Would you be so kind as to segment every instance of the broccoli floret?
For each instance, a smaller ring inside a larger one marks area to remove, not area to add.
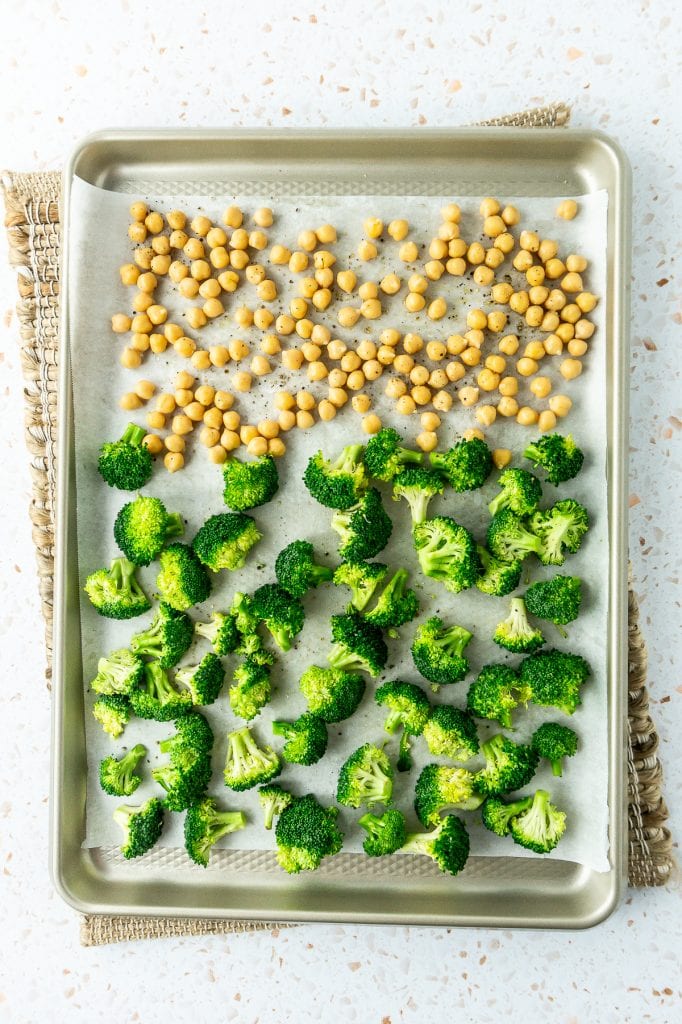
[[[549,722],[541,725],[532,736],[531,745],[536,750],[540,757],[550,761],[553,775],[560,777],[563,772],[563,758],[574,756],[577,750],[578,740],[577,734],[567,726]]]
[[[348,561],[358,562],[376,556],[387,544],[392,532],[393,525],[383,506],[380,494],[376,488],[371,488],[365,493],[357,504],[344,511],[336,511],[332,517],[331,526],[340,536],[339,551],[342,558]]]
[[[286,590],[278,584],[264,584],[254,592],[252,606],[254,614],[263,622],[271,634],[278,647],[285,652],[290,650],[293,640],[303,627],[304,621],[304,609],[299,599],[293,596]]]
[[[256,634],[260,620],[255,611],[252,597],[241,592],[235,592],[230,609],[230,614],[234,617],[236,626],[239,633],[242,637],[248,637]]]
[[[120,440],[103,444],[100,450],[98,465],[99,472],[109,486],[128,491],[138,490],[145,485],[152,475],[152,455],[143,442],[146,432],[143,428],[129,422]]]
[[[279,816],[292,803],[294,799],[293,795],[275,784],[266,784],[258,789],[258,795],[259,801],[264,813],[264,827],[268,830],[272,829],[274,818]]]
[[[263,505],[270,501],[278,490],[279,482],[278,473],[274,459],[269,455],[264,455],[255,460],[245,463],[235,457],[228,459],[223,465],[223,479],[224,483],[223,498],[226,505],[234,511],[241,512]]]
[[[482,744],[481,751],[485,758],[487,765],[476,774],[476,787],[479,792],[487,796],[500,794],[520,789],[528,783],[535,773],[539,759],[537,752],[530,745],[516,744],[502,734],[497,734]]]
[[[477,551],[484,573],[476,580],[476,586],[482,592],[494,596],[505,596],[517,588],[521,579],[522,563],[517,561],[506,562],[493,557],[484,547],[479,545]]]
[[[385,564],[377,562],[364,562],[342,562],[333,574],[333,581],[336,586],[344,585],[349,587],[352,593],[351,606],[360,612],[368,605],[377,588],[388,572],[388,568]]]
[[[194,623],[194,632],[207,639],[212,645],[215,653],[220,657],[234,652],[241,642],[241,635],[238,630],[235,618],[232,614],[226,614],[219,612],[214,612],[209,623],[198,621]]]
[[[131,692],[130,699],[133,710],[138,717],[162,722],[177,718],[192,708],[192,698],[189,692],[176,690],[166,671],[158,661],[152,661],[144,665],[144,681],[142,685]]]
[[[530,688],[521,682],[517,673],[512,667],[504,664],[492,664],[483,666],[478,676],[470,685],[467,697],[467,708],[475,717],[498,721],[504,728],[512,728],[511,712],[520,704],[526,706],[530,696]]]
[[[384,724],[385,730],[391,734],[402,728],[397,765],[399,771],[409,771],[412,767],[409,736],[421,735],[430,713],[430,704],[425,694],[416,684],[400,681],[389,681],[381,686],[375,693],[375,700],[379,705],[387,707],[390,712]]]
[[[389,809],[379,816],[368,812],[358,819],[358,824],[368,833],[363,842],[363,849],[367,855],[372,857],[383,856],[392,854],[402,847],[407,837],[404,815],[398,809]]]
[[[514,817],[531,806],[533,800],[532,795],[506,804],[500,797],[491,796],[486,798],[481,808],[482,822],[486,828],[501,837],[508,835],[511,821]]]
[[[411,652],[415,666],[422,676],[432,683],[435,691],[439,686],[459,682],[465,677],[469,669],[469,663],[462,653],[473,635],[458,624],[447,628],[439,617],[433,616],[420,625],[417,630],[411,648]]]
[[[272,726],[273,734],[284,737],[285,741],[282,751],[282,755],[286,761],[307,766],[317,763],[326,752],[328,739],[326,724],[322,718],[312,713],[308,712],[303,714],[295,722],[273,721]]]
[[[184,666],[176,670],[175,677],[175,682],[187,687],[191,696],[192,703],[197,706],[203,706],[213,704],[217,698],[223,685],[225,673],[221,662],[217,655],[211,652],[203,657],[199,664],[191,666]]]
[[[275,562],[275,573],[279,584],[294,597],[302,597],[309,589],[317,587],[321,583],[330,581],[334,575],[334,569],[316,564],[313,546],[310,542],[302,540],[296,540],[285,547],[278,555]]]
[[[475,584],[480,574],[480,564],[474,539],[470,533],[449,516],[437,516],[414,527],[413,538],[421,568],[425,575],[443,583],[447,590],[457,593]]]
[[[159,558],[161,570],[157,577],[156,584],[161,598],[178,611],[184,611],[190,607],[203,601],[211,594],[211,581],[206,570],[191,547],[175,541],[162,551]]]
[[[386,665],[388,650],[380,629],[367,621],[358,613],[353,612],[345,614],[331,616],[332,638],[335,643],[327,658],[332,668],[353,671],[363,670],[376,678]]]
[[[258,634],[251,634],[241,638],[239,645],[235,650],[235,653],[257,665],[269,667],[273,666],[276,660],[275,655],[263,645],[261,638]]]
[[[539,480],[535,475],[525,470],[512,468],[504,471],[499,478],[500,491],[488,506],[491,517],[506,507],[518,516],[523,517],[530,515],[536,510],[542,497],[542,488]]]
[[[415,810],[421,823],[426,826],[435,825],[439,823],[443,811],[450,809],[472,810],[480,806],[483,798],[475,789],[476,776],[467,770],[459,767],[428,764],[422,769],[415,787]]]
[[[281,764],[278,756],[270,746],[259,748],[249,727],[244,727],[227,734],[227,752],[224,773],[225,785],[235,791],[243,791],[268,782],[281,774]]]
[[[397,475],[406,464],[422,462],[423,457],[422,453],[402,447],[402,439],[396,430],[392,428],[383,428],[370,438],[366,445],[364,457],[365,465],[370,476],[381,481],[390,481]]]
[[[511,599],[509,616],[497,625],[492,638],[497,645],[513,653],[530,653],[541,647],[544,643],[544,637],[540,629],[532,627],[528,621],[524,599],[520,597]]]
[[[470,846],[468,833],[463,822],[456,815],[447,815],[433,831],[425,833],[409,834],[399,852],[403,854],[419,854],[429,856],[445,874],[457,875],[463,868],[468,858]]]
[[[104,657],[100,658],[98,662],[98,672],[90,684],[90,688],[95,692],[101,694],[119,694],[128,695],[141,681],[143,677],[143,662],[138,656],[125,648],[121,648]]]
[[[192,541],[192,547],[201,562],[215,573],[224,569],[232,571],[242,568],[250,551],[262,537],[253,518],[242,512],[214,514],[203,524]]]
[[[329,724],[347,719],[357,710],[365,691],[365,681],[363,676],[358,673],[344,671],[340,669],[324,668],[313,665],[306,669],[300,679],[299,685],[308,705],[308,709]]]
[[[372,744],[366,743],[354,751],[342,765],[339,773],[336,798],[338,802],[346,806],[357,808],[364,804],[369,808],[378,803],[389,804],[393,789],[393,768],[385,752]]]
[[[508,509],[504,509],[493,517],[488,527],[487,536],[487,546],[494,557],[507,562],[522,562],[532,551],[540,557],[542,546],[540,538],[534,533],[529,532],[523,521]]]
[[[580,656],[553,650],[537,652],[523,660],[520,667],[520,677],[522,685],[528,688],[532,702],[540,706],[557,708],[570,716],[581,703],[580,688],[590,674],[590,667],[585,659]]]
[[[233,677],[234,681],[229,690],[229,700],[231,708],[234,714],[249,721],[258,715],[262,708],[268,704],[271,698],[270,668],[247,657],[235,670]]]
[[[459,493],[480,488],[488,477],[492,469],[492,456],[488,445],[478,437],[470,440],[463,440],[457,443],[448,451],[443,453],[431,452],[430,459],[432,466],[442,474],[453,489]]]
[[[540,466],[545,470],[548,480],[555,485],[575,477],[581,469],[584,459],[583,453],[577,446],[571,436],[564,436],[557,434],[546,434],[528,446],[524,452],[524,457],[530,460],[536,468]]]
[[[416,593],[406,586],[409,575],[408,571],[404,569],[398,569],[379,597],[374,608],[365,614],[366,620],[383,629],[393,629],[399,627],[412,620],[419,613],[419,603]]]
[[[359,501],[363,492],[368,488],[369,482],[362,459],[364,450],[362,445],[352,445],[344,448],[334,460],[327,460],[320,450],[310,458],[303,476],[304,482],[311,495],[321,504],[330,508],[343,510],[351,507]]]
[[[114,537],[120,549],[131,562],[144,566],[149,565],[159,554],[167,540],[181,535],[184,531],[184,524],[179,513],[168,513],[164,504],[159,498],[139,496],[135,500],[124,505],[120,510],[114,522]]]
[[[146,656],[157,660],[162,668],[169,668],[176,665],[192,644],[193,630],[192,620],[183,612],[178,611],[168,604],[161,601],[157,614],[147,630],[134,635],[131,639],[131,647],[136,654]]]
[[[152,769],[152,776],[166,792],[163,805],[172,812],[185,810],[202,799],[211,778],[211,753],[213,745],[213,733],[206,720],[197,711],[178,719],[175,723],[176,733],[159,744],[159,751],[169,755],[169,763]]]
[[[511,819],[509,829],[514,842],[536,853],[543,854],[548,853],[557,846],[566,829],[566,814],[551,804],[549,791],[537,790],[534,796],[530,807],[522,811]]]
[[[426,521],[429,504],[434,495],[442,494],[444,489],[444,482],[441,476],[434,471],[420,467],[413,467],[402,470],[393,480],[393,500],[398,501],[403,498],[407,501],[411,512],[412,521],[414,525]]]
[[[112,755],[106,757],[100,762],[99,771],[100,786],[107,794],[115,796],[130,796],[137,788],[142,780],[140,776],[134,773],[139,761],[147,754],[147,748],[140,743],[132,748],[119,759]]]
[[[437,705],[433,710],[430,717],[423,730],[423,735],[430,753],[436,756],[445,756],[457,761],[467,761],[479,752],[479,743],[475,724],[472,719],[464,710],[448,705]]]
[[[143,591],[135,575],[137,567],[124,556],[113,559],[109,569],[102,568],[92,573],[87,577],[84,589],[96,611],[102,616],[114,619],[123,620],[139,616],[151,608],[151,603]]]
[[[163,828],[164,814],[163,804],[156,798],[151,798],[140,806],[126,805],[119,806],[113,814],[113,820],[123,829],[124,839],[120,849],[125,858],[130,859],[142,856],[152,848],[160,837]]]
[[[100,724],[105,732],[115,738],[119,737],[123,733],[125,726],[131,717],[132,711],[130,700],[127,696],[119,694],[104,694],[95,701],[92,711],[95,718]]]
[[[540,546],[538,556],[544,565],[562,565],[565,559],[564,549],[570,553],[575,553],[580,548],[583,536],[590,526],[587,511],[581,504],[571,499],[567,499],[556,503],[549,510],[536,512],[529,521],[529,527],[538,538]]]
[[[246,824],[246,815],[240,811],[222,811],[218,809],[214,799],[207,797],[187,809],[184,825],[185,847],[190,858],[200,866],[207,867],[212,848],[219,839],[230,833],[244,828]]]
[[[333,856],[342,849],[343,837],[336,824],[338,812],[337,808],[323,808],[312,793],[299,798],[294,798],[291,804],[283,809],[277,822],[275,833],[278,864],[289,873],[297,873],[303,870],[316,870],[325,856]]]
[[[567,624],[575,620],[579,613],[582,598],[581,587],[581,579],[576,577],[557,575],[552,580],[544,582],[538,582],[529,587],[525,595],[526,608],[536,617],[550,621],[559,626]],[[565,631],[559,630],[565,635]]]

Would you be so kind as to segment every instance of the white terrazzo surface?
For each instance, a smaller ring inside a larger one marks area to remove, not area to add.
[[[115,0],[106,3],[27,0],[21,7],[5,3],[0,49],[1,166],[27,170],[57,168],[82,134],[105,126],[274,125],[454,125],[563,98],[574,103],[573,125],[604,128],[623,145],[633,164],[635,200],[632,357],[631,552],[650,654],[651,692],[666,773],[665,793],[678,836],[682,818],[681,769],[675,757],[681,717],[679,578],[681,291],[679,56],[682,44],[679,19],[668,2],[601,2],[577,1],[557,14],[524,0],[511,4],[462,2],[280,3],[201,5]],[[46,870],[49,701],[43,683],[42,629],[27,511],[30,483],[22,432],[23,411],[12,272],[7,269],[4,233],[0,242],[0,413],[4,452],[0,563],[0,738],[0,1021],[14,1024],[83,1021],[89,1024],[196,1020],[260,1022],[357,1021],[366,1024],[449,1021],[461,1015],[482,1024],[498,1020],[601,1024],[682,1020],[680,903],[676,888],[632,892],[608,922],[586,933],[526,933],[316,926],[270,933],[80,948],[76,916],[53,892]]]

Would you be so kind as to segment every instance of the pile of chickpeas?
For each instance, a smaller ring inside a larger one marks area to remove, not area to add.
[[[293,429],[308,430],[318,421],[331,421],[347,403],[362,417],[362,430],[371,435],[382,428],[381,418],[372,409],[374,383],[386,374],[383,390],[400,417],[420,416],[416,443],[425,453],[436,449],[442,418],[455,404],[472,409],[478,425],[464,434],[477,437],[500,416],[548,432],[571,410],[571,398],[554,392],[551,378],[539,370],[546,357],[559,357],[559,373],[568,382],[580,376],[595,326],[587,317],[599,300],[582,286],[588,260],[577,254],[560,257],[558,243],[528,230],[512,233],[522,220],[518,209],[489,197],[479,205],[484,242],[461,238],[461,208],[453,202],[441,209],[442,222],[428,246],[421,269],[402,278],[397,271],[360,283],[355,269],[339,268],[332,248],[337,242],[337,230],[329,224],[299,233],[295,250],[271,242],[266,231],[275,221],[270,208],[255,209],[249,227],[240,208],[229,206],[219,227],[202,214],[190,220],[178,209],[163,215],[138,201],[130,207],[129,240],[135,245],[133,261],[120,267],[121,283],[135,288],[131,315],[119,312],[112,317],[112,331],[129,336],[119,358],[125,368],[139,369],[147,353],[162,354],[170,347],[194,370],[178,372],[173,390],[156,395],[155,409],[147,413],[147,446],[156,454],[165,450],[164,464],[171,473],[185,466],[186,438],[196,427],[212,461],[219,464],[243,444],[249,454],[282,456],[287,449],[282,435]],[[420,333],[385,327],[371,339],[369,323],[383,317],[385,299],[404,291],[403,305],[407,315],[423,315],[435,325],[449,313],[445,298],[428,293],[443,278],[469,275],[477,286],[488,289],[492,309],[469,308],[464,332],[427,340]],[[410,224],[402,218],[388,223],[374,217],[366,219],[355,255],[359,264],[371,265],[383,247],[397,242],[397,261],[415,266],[420,260],[420,247],[409,238]],[[313,388],[282,389],[272,397],[272,416],[246,424],[234,406],[237,395],[251,391],[257,379],[284,370],[289,375],[304,373]],[[188,303],[183,315],[186,326],[198,335],[210,321],[229,316],[237,332],[260,331],[256,346],[236,335],[204,348],[178,323],[168,322],[168,310],[154,295],[166,279]],[[142,379],[119,400],[123,410],[136,410],[155,396],[156,387]],[[320,317],[334,303],[340,303],[328,319],[349,330],[362,321],[364,337],[354,345],[343,342]],[[296,296],[272,309],[279,298],[277,267],[296,275]],[[215,367],[228,373],[229,391],[198,382],[195,375]],[[511,313],[539,335],[522,346],[518,334],[509,332]],[[247,283],[253,286],[260,305],[237,304],[230,296]],[[563,200],[556,211],[558,217],[571,220],[579,210],[574,200]],[[509,273],[497,278],[506,261],[526,279],[515,290]],[[494,460],[500,468],[510,461],[508,449],[495,449]],[[531,396],[522,404],[521,387]]]

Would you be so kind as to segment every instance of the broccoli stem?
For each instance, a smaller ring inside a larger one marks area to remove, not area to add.
[[[135,447],[140,447],[145,436],[145,431],[143,428],[132,423],[129,423],[126,428],[120,440]]]
[[[164,532],[166,539],[169,539],[177,536],[181,536],[184,532],[184,523],[180,513],[170,513],[167,518]]]

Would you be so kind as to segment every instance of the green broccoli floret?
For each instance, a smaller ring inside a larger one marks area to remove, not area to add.
[[[143,428],[129,422],[120,440],[103,444],[99,452],[98,469],[105,482],[111,487],[131,491],[141,489],[152,476],[152,455],[143,442],[146,432]]]
[[[433,616],[420,625],[415,634],[411,649],[412,656],[415,666],[422,676],[434,684],[433,689],[437,690],[440,686],[458,682],[465,677],[469,669],[469,663],[462,653],[473,635],[458,624],[447,628],[439,617]]]
[[[222,466],[224,486],[223,495],[224,503],[234,511],[241,512],[266,504],[273,498],[279,487],[278,473],[274,459],[269,455],[264,455],[253,461],[243,462],[235,457],[229,458]]]
[[[309,589],[317,587],[321,583],[330,581],[334,575],[334,569],[316,564],[313,545],[308,541],[296,540],[285,547],[278,555],[275,562],[275,573],[279,584],[294,597],[302,597]]]
[[[459,767],[429,764],[422,769],[415,787],[415,810],[421,823],[428,827],[439,823],[443,811],[450,809],[473,810],[480,806],[483,798],[476,790],[475,785],[477,776],[467,770]]]
[[[579,613],[582,598],[581,587],[581,579],[576,577],[557,575],[551,580],[544,582],[538,582],[529,587],[525,595],[526,608],[536,617],[550,621],[559,626],[567,624],[575,620]],[[560,630],[564,636],[565,631]]]
[[[235,791],[243,791],[268,782],[282,773],[280,759],[271,747],[267,746],[260,748],[256,742],[249,727],[244,727],[227,734],[227,751],[224,772],[225,785]]]
[[[550,761],[553,775],[560,777],[563,772],[563,758],[574,756],[577,750],[578,736],[573,730],[566,726],[550,722],[543,724],[536,730],[531,739],[531,746],[536,750],[540,757]]]
[[[381,481],[390,481],[397,475],[406,464],[422,462],[423,457],[422,453],[402,447],[402,439],[396,430],[392,428],[383,428],[370,438],[366,445],[364,457],[365,465],[370,476]]]
[[[273,734],[284,737],[285,741],[282,751],[282,755],[287,762],[309,766],[317,763],[326,752],[328,739],[326,724],[322,718],[310,712],[306,712],[293,722],[273,721],[272,726]]]
[[[409,771],[412,767],[409,736],[421,734],[427,722],[431,710],[429,701],[422,689],[415,684],[398,680],[385,683],[375,691],[375,700],[381,706],[387,707],[390,712],[384,724],[386,731],[392,734],[402,728],[397,766],[399,771]]]
[[[257,665],[269,667],[273,666],[276,660],[275,655],[265,647],[259,635],[256,633],[241,637],[238,647],[234,651],[241,657],[252,662]]]
[[[530,653],[541,647],[544,643],[544,637],[540,629],[532,627],[528,621],[524,599],[520,597],[511,599],[509,616],[497,625],[492,638],[497,645],[513,653]]]
[[[293,640],[303,627],[305,614],[303,607],[299,599],[293,596],[286,590],[278,584],[264,584],[254,592],[252,606],[254,614],[263,622],[271,634],[278,647],[285,652],[290,650]]]
[[[219,612],[214,612],[211,617],[211,621],[207,623],[200,621],[194,622],[194,629],[195,633],[207,639],[212,645],[215,653],[221,657],[234,652],[241,642],[241,635],[238,630],[235,618],[232,614],[226,614]]]
[[[175,541],[164,549],[159,556],[161,570],[157,577],[156,584],[161,598],[178,611],[183,611],[205,600],[211,593],[211,581],[204,567],[191,547]]]
[[[468,858],[470,846],[468,833],[463,822],[456,815],[447,815],[432,832],[409,834],[399,852],[403,854],[419,854],[429,856],[445,874],[457,875],[463,868]]]
[[[520,789],[528,783],[535,773],[540,756],[530,745],[516,744],[502,734],[497,734],[482,744],[481,751],[485,758],[487,765],[476,774],[476,789],[486,796],[504,793]]]
[[[303,476],[304,482],[312,497],[326,507],[343,510],[355,505],[369,485],[369,481],[363,462],[363,445],[351,445],[344,448],[334,460],[327,460],[320,450],[310,458]]]
[[[511,666],[503,664],[484,665],[478,676],[470,685],[467,697],[467,708],[475,717],[498,721],[504,728],[512,728],[511,712],[520,704],[526,706],[530,696],[530,688],[521,682],[517,673]]]
[[[463,440],[455,444],[451,449],[444,453],[432,452],[430,458],[432,466],[441,473],[455,491],[462,492],[480,488],[488,477],[492,469],[492,456],[488,445],[478,437],[470,440]]]
[[[536,510],[542,497],[542,488],[539,480],[535,475],[525,470],[511,468],[504,471],[499,478],[500,491],[488,506],[491,517],[503,509],[507,508],[520,517],[528,516]]]
[[[521,579],[522,567],[521,561],[506,562],[493,557],[483,546],[477,545],[477,552],[484,572],[476,581],[476,586],[482,592],[494,596],[505,596],[517,588]]]
[[[276,784],[266,784],[258,789],[258,795],[259,801],[264,813],[264,827],[268,830],[272,829],[274,818],[277,817],[293,802],[294,798],[292,794],[284,790]]]
[[[359,613],[352,612],[345,614],[335,615],[331,618],[332,638],[335,643],[327,658],[332,668],[352,671],[365,671],[374,677],[378,676],[386,665],[388,650],[380,629],[367,621]]]
[[[255,611],[252,597],[241,592],[235,592],[230,609],[230,614],[234,617],[236,626],[239,633],[242,637],[248,637],[256,634],[260,620]]]
[[[491,796],[486,798],[481,808],[482,822],[486,828],[501,837],[508,836],[511,820],[517,815],[531,806],[533,800],[532,795],[507,804],[499,796]]]
[[[392,854],[402,847],[407,837],[404,815],[398,809],[389,809],[379,816],[368,812],[358,819],[358,824],[368,833],[363,842],[363,849],[367,855],[372,857],[383,856]]]
[[[144,681],[142,685],[131,692],[130,699],[133,711],[138,717],[162,722],[177,718],[192,708],[192,698],[189,692],[176,690],[166,671],[158,661],[152,661],[144,665]]]
[[[313,665],[308,668],[300,678],[299,685],[308,705],[308,709],[329,724],[347,719],[357,710],[365,691],[365,678],[358,673],[344,671],[340,669],[324,668]]]
[[[262,536],[253,518],[242,512],[214,514],[203,524],[192,541],[192,547],[202,564],[215,573],[224,569],[232,571],[240,569],[244,566],[248,554]]]
[[[344,511],[336,511],[332,517],[331,526],[340,536],[339,553],[345,561],[360,562],[377,555],[387,544],[392,532],[393,525],[383,506],[381,496],[376,488],[371,488],[365,493],[357,504]]]
[[[125,726],[131,717],[132,711],[130,700],[127,696],[120,694],[104,694],[95,701],[92,711],[95,718],[100,724],[105,732],[115,738],[119,737],[123,733]]]
[[[448,705],[439,705],[434,707],[430,717],[423,730],[423,735],[430,753],[436,756],[444,756],[457,761],[468,761],[479,752],[479,743],[475,724],[472,719],[464,710]]]
[[[294,798],[292,803],[282,810],[277,823],[275,833],[278,863],[287,873],[297,873],[303,870],[316,870],[325,856],[333,856],[342,849],[343,837],[336,824],[338,808],[323,808],[312,793],[299,798]]]
[[[211,778],[211,753],[213,745],[213,733],[206,720],[197,712],[193,712],[178,719],[175,723],[176,733],[159,744],[160,753],[169,754],[169,763],[152,769],[152,776],[166,792],[163,805],[172,812],[185,810],[202,799]]]
[[[144,566],[149,565],[159,554],[167,540],[181,535],[184,531],[184,523],[179,513],[168,513],[164,504],[159,498],[139,496],[135,500],[124,505],[118,513],[114,523],[114,537],[120,549],[131,562]]]
[[[208,866],[211,851],[216,842],[224,836],[245,827],[246,823],[246,815],[240,811],[222,811],[218,809],[214,799],[207,797],[187,809],[184,825],[185,847],[190,858],[199,865],[204,867]]]
[[[113,820],[123,829],[124,839],[120,849],[125,858],[130,859],[142,856],[152,848],[160,837],[163,828],[164,814],[163,804],[156,798],[151,798],[140,806],[126,805],[119,806],[113,814]]]
[[[511,819],[509,829],[514,842],[536,853],[543,854],[548,853],[556,847],[566,829],[566,814],[551,804],[550,792],[539,790],[534,795],[531,806]]]
[[[556,503],[548,510],[536,512],[529,520],[529,527],[538,539],[540,545],[538,556],[544,565],[562,565],[565,559],[565,550],[570,553],[576,553],[581,545],[583,536],[590,526],[587,511],[581,504],[571,499],[567,499]]]
[[[521,664],[519,672],[522,685],[527,687],[533,704],[546,707],[555,707],[571,716],[581,703],[580,688],[590,674],[590,667],[585,659],[580,656],[553,650],[537,652],[525,659]]]
[[[159,605],[157,614],[149,627],[131,638],[131,647],[136,654],[146,656],[157,660],[162,668],[169,668],[176,665],[192,644],[193,626],[189,616],[162,601]]]
[[[203,706],[213,704],[217,698],[223,685],[225,673],[221,662],[217,655],[211,652],[205,655],[197,665],[180,667],[175,673],[175,682],[187,687],[191,696],[192,703],[197,706]]]
[[[334,584],[338,586],[344,585],[349,587],[352,593],[351,606],[360,612],[368,605],[377,588],[388,572],[388,568],[385,564],[377,562],[364,562],[342,562],[335,571],[333,577]]]
[[[419,603],[416,593],[406,585],[409,577],[408,571],[404,569],[398,569],[379,597],[374,608],[364,614],[367,620],[383,629],[394,629],[401,626],[415,618],[419,611]]]
[[[140,776],[134,773],[139,761],[147,754],[147,748],[139,743],[118,759],[112,755],[106,757],[100,762],[99,771],[100,786],[107,794],[115,796],[130,796],[137,788],[142,780]]]
[[[523,521],[508,509],[504,509],[493,517],[488,527],[487,536],[487,546],[494,557],[507,562],[522,562],[532,551],[540,557],[542,545],[540,538],[534,533],[529,532]]]
[[[139,616],[151,608],[151,603],[143,591],[135,575],[137,567],[125,557],[119,557],[112,560],[109,569],[102,568],[92,573],[87,577],[84,589],[96,611],[102,616],[114,619],[123,620]]]
[[[258,715],[262,708],[268,704],[271,698],[271,687],[269,666],[259,663],[248,657],[235,669],[233,677],[234,681],[229,690],[229,703],[234,714],[249,721]]]
[[[104,657],[100,658],[98,662],[98,672],[90,684],[90,688],[95,692],[101,694],[119,694],[128,695],[141,681],[143,677],[143,662],[138,656],[125,648],[121,648]]]
[[[555,485],[559,484],[576,476],[582,468],[584,457],[583,453],[577,446],[571,436],[564,436],[557,434],[546,434],[525,448],[524,457],[530,460],[536,468],[540,466],[545,470],[548,480]]]
[[[365,743],[351,754],[342,765],[339,773],[336,796],[337,802],[350,807],[357,808],[364,804],[369,808],[378,803],[389,804],[393,789],[393,768],[387,756],[383,750],[369,743]]]
[[[457,593],[474,585],[480,574],[480,565],[474,539],[470,533],[449,516],[437,516],[414,527],[413,538],[420,566],[425,575],[443,583],[447,590]]]
[[[428,508],[433,495],[442,494],[445,486],[442,477],[434,471],[421,467],[411,467],[400,471],[393,481],[393,500],[398,501],[403,498],[409,503],[413,525],[426,521]]]

